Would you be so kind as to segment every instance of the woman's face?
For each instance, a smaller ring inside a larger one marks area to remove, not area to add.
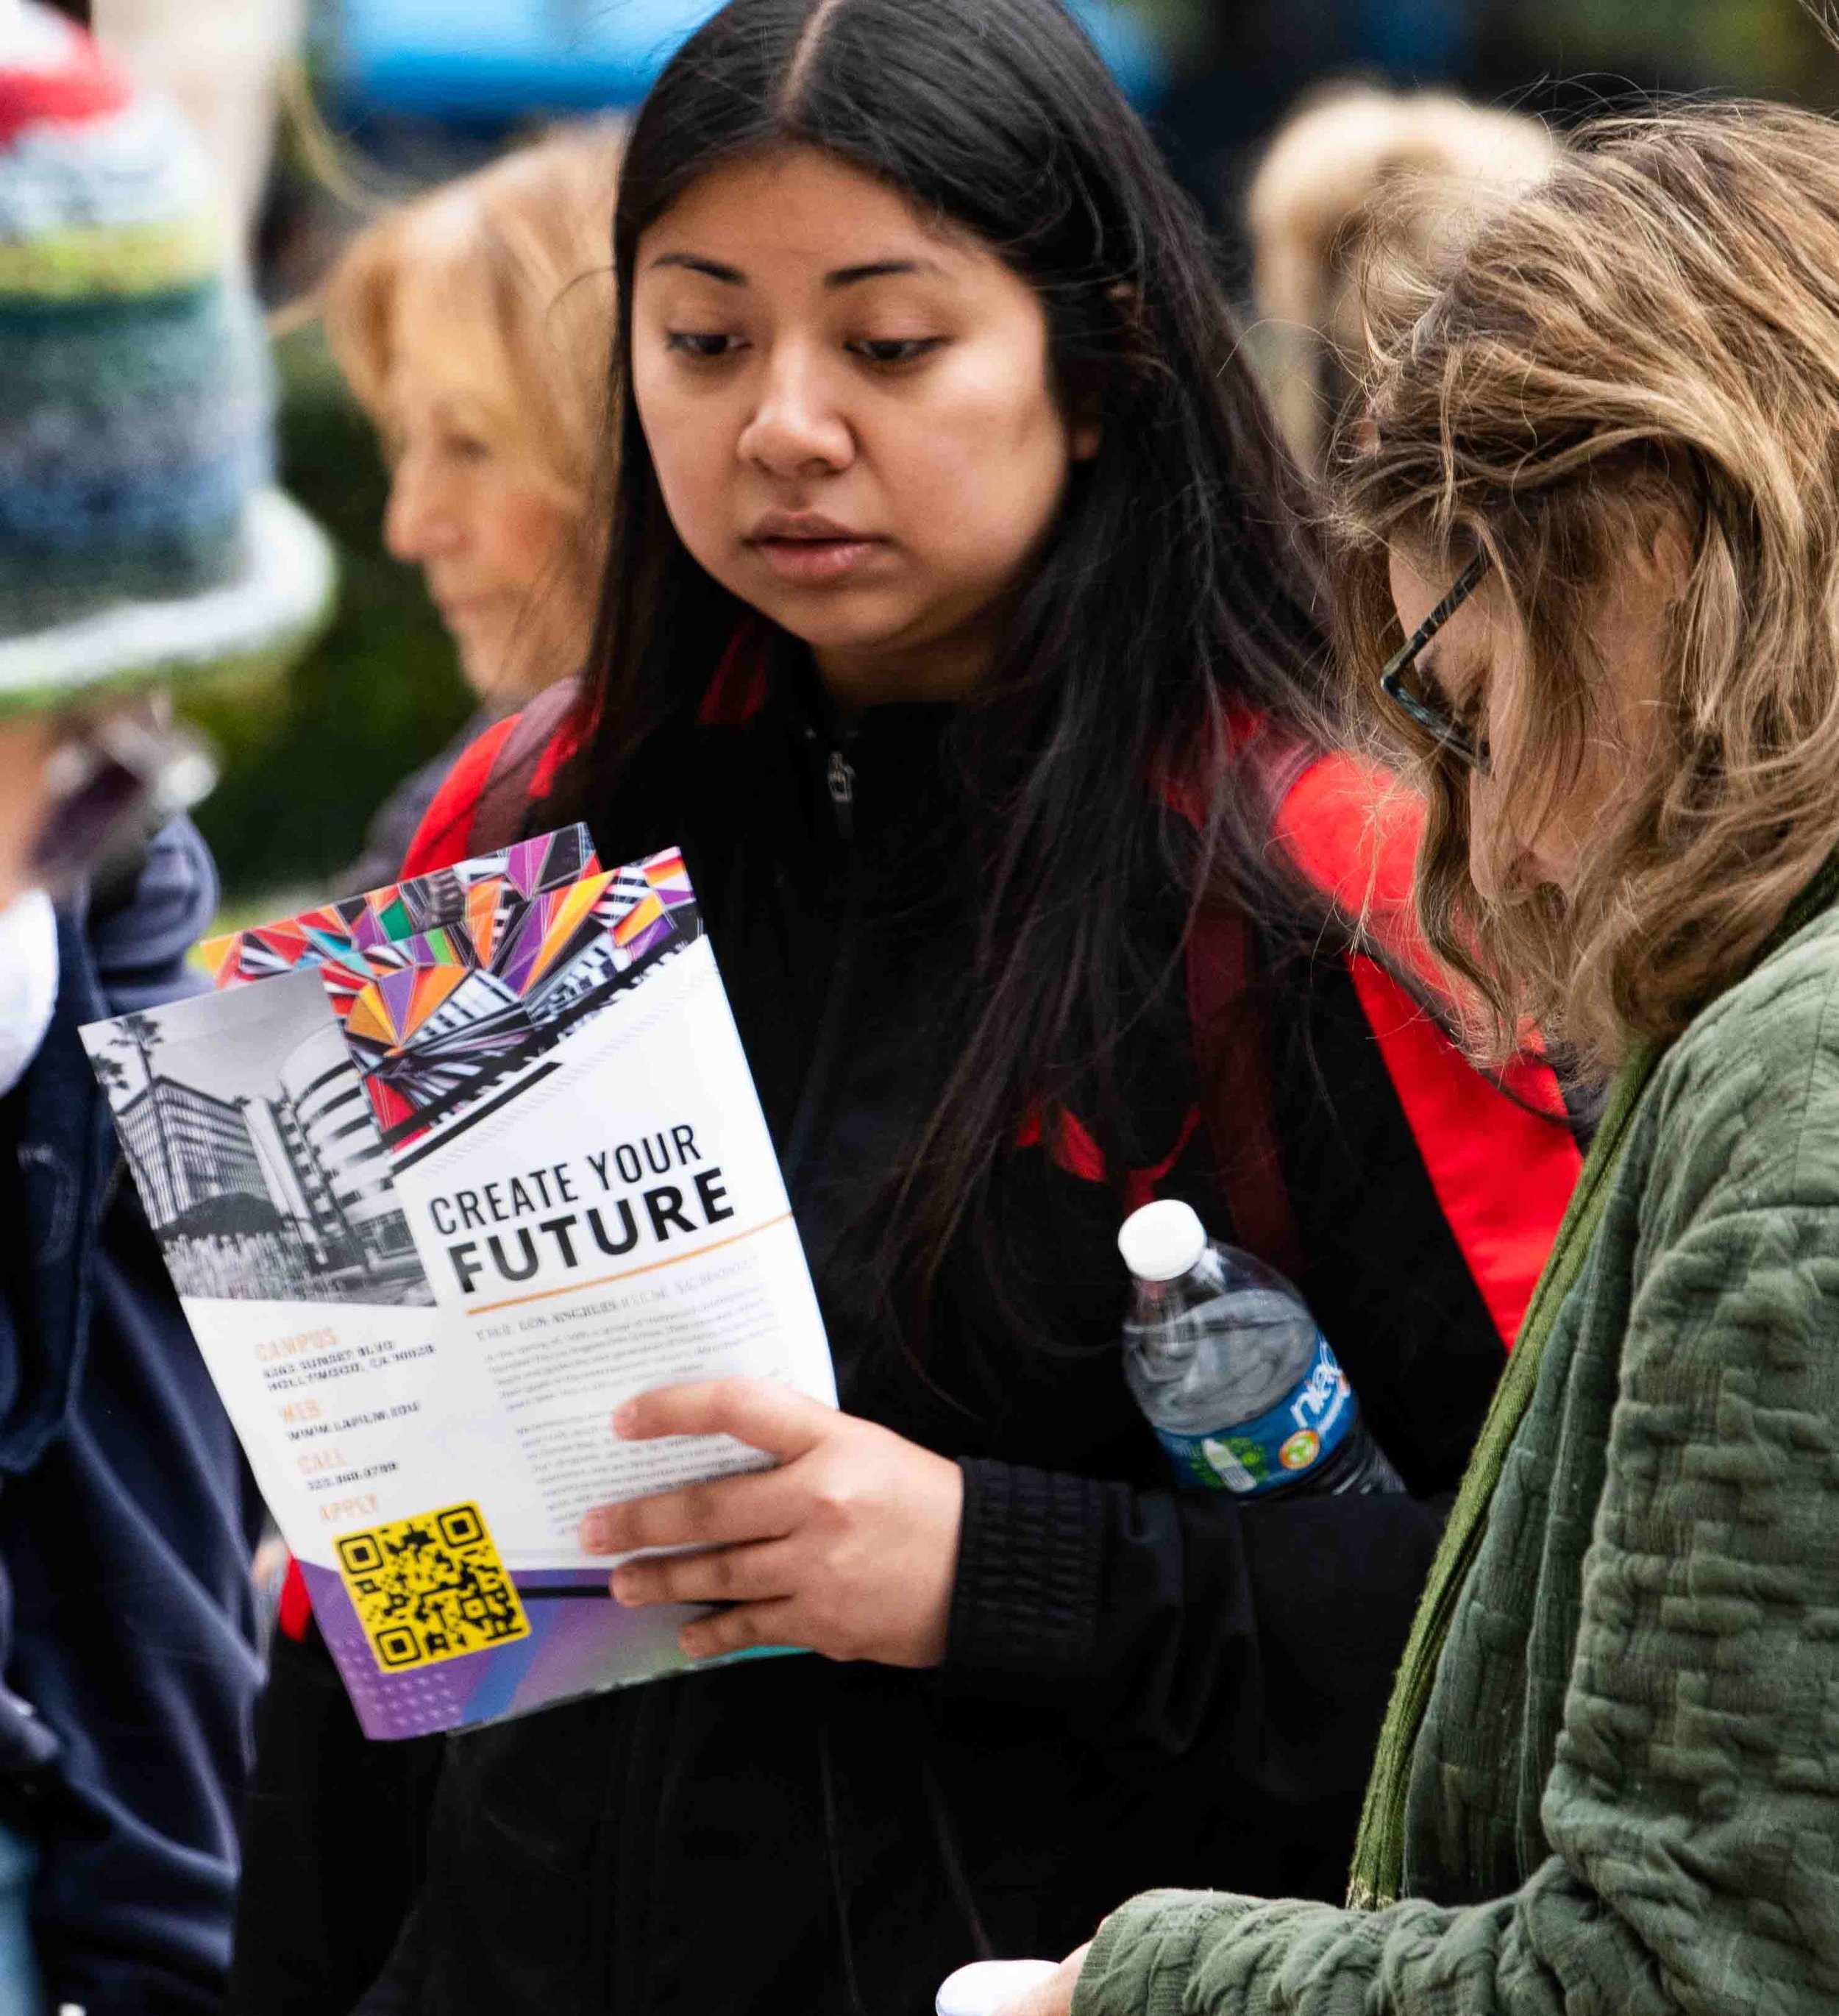
[[[1032,288],[982,245],[927,225],[880,182],[813,150],[797,149],[711,171],[642,236],[631,306],[632,389],[672,524],[696,561],[737,596],[810,646],[831,693],[844,705],[962,694],[988,669],[999,607],[1042,542],[1062,497],[1071,461],[1093,452],[1097,430],[1070,427],[1050,384],[1047,319]]]
[[[1586,868],[1589,848],[1639,779],[1643,755],[1653,747],[1654,710],[1665,682],[1669,611],[1684,575],[1683,544],[1665,534],[1650,549],[1632,549],[1593,601],[1589,628],[1602,676],[1611,682],[1603,731],[1592,740],[1570,788],[1530,816],[1511,811],[1528,766],[1544,754],[1541,738],[1549,732],[1530,704],[1524,634],[1510,618],[1499,579],[1491,573],[1448,621],[1417,662],[1417,677],[1438,694],[1452,715],[1488,742],[1490,772],[1470,775],[1470,877],[1485,900],[1499,905],[1545,887],[1571,895]],[[1411,635],[1450,587],[1445,572],[1397,543],[1388,557],[1393,601],[1405,635]]]
[[[394,307],[385,434],[394,465],[384,534],[391,554],[421,566],[431,596],[456,644],[465,677],[480,696],[509,703],[579,670],[588,625],[587,584],[573,580],[567,556],[575,519],[527,461],[508,450],[455,376],[437,302],[411,268],[398,287]]]

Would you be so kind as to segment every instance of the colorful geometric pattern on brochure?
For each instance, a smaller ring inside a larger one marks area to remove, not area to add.
[[[585,826],[575,824],[434,873],[333,902],[268,923],[207,940],[198,949],[218,988],[236,986],[355,954],[361,956],[401,939],[438,936],[451,927],[465,925],[470,941],[490,944],[497,932],[510,927],[524,905],[599,872],[592,841]]]
[[[598,871],[504,907],[482,882],[472,892],[476,909],[470,920],[366,950],[359,957],[326,960],[320,970],[385,1143],[394,1150],[444,1134],[484,1099],[546,1076],[544,1055],[670,956],[702,934],[698,906],[679,852],[672,850],[611,871]]]

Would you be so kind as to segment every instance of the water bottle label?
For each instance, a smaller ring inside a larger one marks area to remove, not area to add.
[[[1262,1415],[1201,1435],[1160,1428],[1156,1431],[1182,1483],[1251,1496],[1268,1492],[1306,1474],[1337,1449],[1357,1417],[1349,1383],[1325,1337],[1319,1337],[1308,1370],[1285,1399]]]

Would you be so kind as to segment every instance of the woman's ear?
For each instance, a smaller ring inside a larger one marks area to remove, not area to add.
[[[1102,441],[1103,405],[1100,392],[1096,385],[1089,383],[1072,394],[1066,405],[1068,428],[1068,452],[1074,462],[1089,461],[1096,455]]]
[[[1693,542],[1684,514],[1675,508],[1664,513],[1637,547],[1632,557],[1638,572],[1655,587],[1665,592],[1669,601],[1678,599],[1690,576],[1693,557]]]

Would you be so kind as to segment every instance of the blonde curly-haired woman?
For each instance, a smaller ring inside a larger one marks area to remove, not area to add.
[[[354,239],[327,283],[324,314],[334,355],[380,434],[392,470],[384,539],[392,555],[419,567],[481,709],[448,750],[398,787],[377,815],[342,887],[365,887],[394,879],[420,817],[459,754],[484,726],[581,668],[601,556],[606,491],[602,412],[614,296],[606,223],[614,198],[621,129],[609,122],[560,130],[393,212]]]
[[[1166,1892],[1127,1904],[1028,2009],[1096,2016],[1308,2016],[1811,2015],[1839,2007],[1839,129],[1798,110],[1731,103],[1598,128],[1531,191],[1485,214],[1377,341],[1369,410],[1342,476],[1351,668],[1411,757],[1431,804],[1417,898],[1432,942],[1477,988],[1503,1042],[1532,1016],[1620,1075],[1596,1145],[1456,1506],[1400,1672],[1368,1795],[1350,1907]]]

